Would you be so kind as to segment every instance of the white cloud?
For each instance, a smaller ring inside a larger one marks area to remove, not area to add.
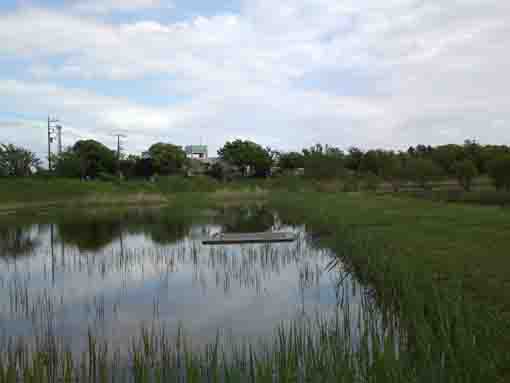
[[[506,94],[510,84],[506,72],[510,62],[510,4],[496,0],[433,0],[426,2],[411,0],[348,0],[340,2],[333,0],[245,0],[240,12],[195,17],[179,23],[163,23],[150,20],[112,24],[92,18],[82,18],[71,12],[28,8],[0,16],[0,55],[29,59],[32,63],[27,76],[34,77],[15,82],[21,100],[20,88],[29,93],[12,108],[17,109],[60,109],[77,129],[111,131],[124,127],[141,136],[136,145],[146,144],[155,137],[181,143],[198,141],[201,137],[215,148],[225,139],[240,136],[258,139],[263,143],[285,148],[298,148],[319,141],[346,147],[351,145],[403,147],[418,143],[462,142],[464,138],[475,137],[484,142],[510,142],[505,132],[506,125],[497,121],[510,121],[510,102]],[[101,97],[86,89],[86,80],[108,81],[106,87],[137,80],[139,94],[154,92],[153,85],[142,86],[146,77],[158,78],[158,97],[178,98],[167,106],[140,105],[128,92],[122,100]],[[149,0],[121,4],[132,9],[163,5]],[[6,89],[4,80],[0,99],[12,98],[12,81]],[[73,80],[80,80],[81,91],[74,89]],[[110,10],[115,2],[101,2]],[[62,94],[59,98],[49,97],[55,92]]]

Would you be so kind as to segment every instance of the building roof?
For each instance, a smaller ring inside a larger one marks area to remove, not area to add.
[[[208,153],[208,149],[206,145],[189,145],[185,147],[185,150],[186,154],[206,154]]]

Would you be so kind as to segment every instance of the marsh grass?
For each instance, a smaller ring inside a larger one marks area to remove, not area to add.
[[[169,336],[162,327],[142,328],[138,335],[132,337],[129,347],[125,350],[115,349],[97,339],[90,330],[87,342],[87,349],[83,354],[73,355],[66,347],[65,340],[47,333],[38,338],[35,344],[19,339],[7,339],[2,342],[2,353],[0,357],[0,382],[14,382],[22,379],[26,382],[82,381],[87,382],[266,382],[364,381],[368,378],[373,380],[375,371],[379,379],[390,371],[392,377],[403,373],[397,369],[399,356],[403,347],[393,330],[381,331],[383,324],[378,311],[350,308],[332,316],[298,320],[281,324],[276,330],[272,341],[250,344],[234,342],[218,333],[215,341],[204,346],[198,351],[190,346],[189,339],[181,328],[175,336]],[[402,374],[402,378],[410,378]]]
[[[392,230],[396,230],[404,223],[399,221],[399,216],[385,216],[392,204],[405,206],[406,202],[392,201],[388,198],[363,206],[367,200],[366,196],[350,197],[346,200],[332,197],[322,198],[315,194],[274,196],[273,201],[285,221],[307,222],[307,229],[313,233],[323,245],[332,248],[354,276],[363,283],[373,285],[378,303],[396,313],[405,332],[406,352],[400,355],[398,364],[405,372],[414,371],[414,377],[411,381],[445,381],[466,382],[503,381],[507,377],[510,357],[506,347],[510,330],[509,325],[496,306],[482,305],[475,297],[471,288],[472,282],[461,272],[454,274],[451,269],[445,269],[443,274],[438,273],[436,268],[426,263],[430,259],[423,255],[424,249],[405,249],[401,244],[408,244],[409,238],[401,237],[400,243],[392,234]],[[421,226],[415,221],[415,228],[410,221],[406,233],[410,235]],[[434,217],[434,209],[447,209],[430,205],[427,213]],[[412,213],[409,209],[400,211],[406,218],[410,218]],[[350,220],[354,214],[358,218]]]
[[[151,326],[141,328],[138,335],[133,335],[127,348],[117,348],[89,330],[86,352],[76,354],[70,351],[65,339],[56,335],[50,325],[33,340],[9,337],[0,340],[0,382],[75,382],[334,382],[469,382],[498,381],[498,371],[502,358],[491,345],[498,336],[497,318],[479,312],[467,301],[461,284],[451,280],[448,293],[430,284],[428,276],[408,268],[395,261],[394,250],[358,230],[346,228],[337,231],[331,245],[338,249],[338,256],[344,263],[331,262],[329,269],[338,273],[338,309],[332,314],[301,318],[281,323],[270,340],[261,340],[257,343],[239,343],[219,333],[214,341],[199,348],[194,347],[192,337],[187,336],[184,327],[171,335],[157,321]],[[342,283],[344,277],[354,275],[380,289],[371,289],[360,301],[352,302]],[[21,285],[16,299],[23,307],[25,293]],[[133,255],[132,262],[137,263],[137,255]],[[164,261],[158,255],[156,262]]]
[[[388,234],[388,223],[371,208],[371,225],[349,221],[349,213],[333,203],[334,194],[323,201],[314,194],[293,195],[281,194],[272,197],[272,204],[277,207],[284,220],[308,224],[308,229],[321,244],[334,250],[344,266],[339,271],[339,307],[333,316],[318,316],[280,324],[271,340],[261,340],[258,344],[234,342],[219,332],[216,340],[198,349],[192,346],[193,339],[185,334],[185,327],[176,334],[169,334],[157,322],[133,335],[127,349],[108,344],[90,328],[85,353],[73,353],[64,339],[59,337],[49,325],[34,341],[6,336],[0,339],[0,382],[89,382],[279,382],[493,382],[504,381],[510,358],[504,347],[509,331],[508,326],[493,307],[479,305],[469,293],[465,278],[450,274],[445,279],[395,245],[395,239]],[[350,302],[348,296],[342,293],[342,277],[345,273],[372,287],[368,296],[359,302]],[[23,286],[19,285],[12,299],[21,312],[30,312]],[[351,207],[359,215],[363,197],[352,197]],[[52,304],[43,297],[37,307],[51,309]],[[95,311],[101,313],[101,302],[97,302]],[[410,223],[417,217],[405,216]],[[336,270],[336,263],[331,263],[330,270]],[[176,221],[183,219],[176,214]],[[385,211],[391,208],[385,203]]]

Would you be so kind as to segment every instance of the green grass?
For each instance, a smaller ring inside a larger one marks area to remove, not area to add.
[[[0,200],[2,204],[6,205],[10,203],[54,202],[62,200],[73,199],[75,200],[96,195],[101,195],[124,196],[137,193],[157,193],[158,191],[154,185],[146,182],[119,182],[119,183],[100,181],[82,181],[74,179],[38,178],[8,178],[0,179]]]
[[[506,351],[510,345],[510,287],[508,273],[510,266],[510,211],[500,208],[438,203],[420,200],[358,194],[328,194],[310,193],[292,194],[275,195],[272,203],[283,213],[283,217],[291,221],[306,222],[310,230],[318,235],[344,259],[350,262],[360,277],[376,284],[378,292],[385,302],[393,302],[398,308],[401,318],[412,326],[416,333],[420,333],[430,325],[436,330],[422,336],[424,342],[433,344],[438,331],[443,331],[445,314],[462,331],[477,333],[484,340],[478,342],[479,366],[495,363],[501,376],[508,375],[509,355]],[[459,352],[466,348],[452,345],[452,352]],[[459,324],[469,316],[468,324]],[[462,301],[460,305],[454,304],[458,300]]]
[[[376,331],[380,323],[373,317],[353,324],[361,330],[362,347],[355,349],[349,347],[352,334],[345,325],[349,318],[339,321],[317,320],[302,328],[295,323],[279,329],[272,344],[262,346],[263,353],[247,347],[232,347],[220,340],[201,351],[185,350],[180,342],[157,332],[151,336],[146,329],[139,338],[133,338],[130,370],[136,381],[291,382],[335,381],[356,382],[460,382],[503,381],[509,377],[510,321],[510,209],[441,203],[411,198],[400,198],[360,193],[346,193],[290,192],[278,191],[267,197],[285,221],[307,224],[308,229],[336,252],[358,278],[376,287],[376,301],[391,314],[387,323],[398,318],[400,336],[397,341],[390,331]],[[86,356],[67,355],[64,345],[53,338],[47,339],[31,352],[25,345],[3,344],[0,372],[0,383],[15,381],[17,375],[23,374],[38,381],[55,381],[57,374],[61,381],[71,381],[78,376],[83,376],[85,381],[105,381],[123,368],[114,350],[104,350],[91,336],[89,352]],[[209,203],[203,194],[183,193],[189,204],[204,207]]]

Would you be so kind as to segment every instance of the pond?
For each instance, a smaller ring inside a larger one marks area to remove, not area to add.
[[[219,333],[237,341],[253,342],[272,336],[279,324],[350,310],[353,315],[360,315],[360,309],[371,290],[359,284],[345,269],[332,251],[318,246],[304,225],[290,225],[283,222],[276,212],[261,205],[205,211],[197,215],[176,214],[158,209],[131,209],[124,211],[72,212],[58,218],[44,217],[25,224],[18,223],[0,228],[0,330],[3,336],[30,339],[45,335],[57,335],[65,339],[73,350],[84,350],[88,331],[114,345],[129,345],[130,337],[138,333],[144,326],[163,328],[170,334],[182,329],[197,346],[213,341]],[[297,240],[289,243],[210,246],[201,244],[203,239],[220,232],[254,232],[258,231],[290,231],[297,234]]]

